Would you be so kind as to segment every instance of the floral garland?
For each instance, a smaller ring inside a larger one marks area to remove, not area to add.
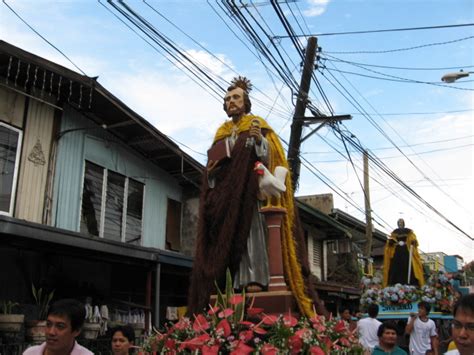
[[[331,317],[327,319],[323,316],[315,316],[310,319],[304,318],[298,319],[290,313],[282,315],[265,314],[264,309],[253,307],[253,300],[246,300],[245,293],[239,294],[234,294],[229,282],[224,295],[218,290],[216,305],[212,307],[205,313],[195,315],[192,319],[184,317],[177,322],[168,324],[163,331],[155,330],[153,334],[146,339],[144,344],[140,350],[138,355],[165,354],[199,354],[206,355],[229,354],[233,355],[256,354],[268,355],[285,354],[313,354],[317,355],[332,354],[362,354],[362,349],[358,343],[357,337],[349,330],[343,321]]]
[[[362,277],[362,287],[363,291],[360,302],[362,307],[366,308],[369,304],[373,303],[389,305],[401,305],[420,301],[424,301],[433,305],[435,310],[450,313],[454,302],[454,290],[452,284],[452,276],[442,273],[431,275],[426,284],[420,288],[410,285],[397,284],[383,288],[381,288],[381,278],[376,276],[374,277]]]

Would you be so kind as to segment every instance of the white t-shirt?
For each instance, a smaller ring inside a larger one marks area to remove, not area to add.
[[[375,346],[379,344],[379,340],[377,334],[378,328],[382,323],[376,319],[369,317],[361,319],[357,323],[357,331],[359,335],[359,341],[362,346],[365,350],[369,350],[372,351]]]
[[[455,349],[453,350],[451,350],[445,353],[445,355],[460,355],[459,350]]]
[[[429,319],[425,322],[422,321],[417,317],[414,322],[414,326],[412,331],[410,335],[410,339],[409,348],[410,354],[419,355],[425,355],[426,351],[431,349],[431,337],[437,335],[436,328],[435,324],[433,320]],[[410,318],[407,320],[410,321]]]

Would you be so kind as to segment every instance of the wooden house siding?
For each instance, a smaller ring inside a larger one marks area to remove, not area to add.
[[[22,95],[13,91],[0,87],[0,120],[18,128],[22,129],[23,125],[23,116],[25,105],[25,97]]]
[[[29,221],[38,223],[42,223],[43,212],[49,160],[53,132],[54,112],[54,108],[30,99],[29,103],[23,138],[23,144],[20,167],[19,182],[17,192],[15,217]]]
[[[167,206],[168,197],[182,202],[182,189],[175,179],[155,165],[136,154],[102,129],[97,126],[91,126],[89,121],[73,109],[65,109],[60,130],[78,129],[64,134],[59,141],[55,183],[54,226],[75,231],[80,230],[81,200],[85,160],[138,181],[145,184],[142,220],[142,246],[160,248],[165,249],[165,241]]]

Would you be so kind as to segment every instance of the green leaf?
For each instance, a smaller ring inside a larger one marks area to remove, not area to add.
[[[228,267],[226,271],[226,303],[225,305],[226,309],[229,305],[228,302],[230,298],[231,298],[233,294],[233,291],[232,276],[230,271]]]
[[[216,302],[216,306],[220,307],[221,309],[225,307],[224,296],[220,289],[219,288],[217,283],[215,280],[216,291],[217,295]]]

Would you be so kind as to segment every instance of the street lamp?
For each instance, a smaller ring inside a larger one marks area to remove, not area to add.
[[[448,83],[452,83],[461,78],[470,76],[468,75],[474,72],[465,72],[462,70],[458,71],[460,72],[454,72],[445,74],[441,79],[443,82]]]

